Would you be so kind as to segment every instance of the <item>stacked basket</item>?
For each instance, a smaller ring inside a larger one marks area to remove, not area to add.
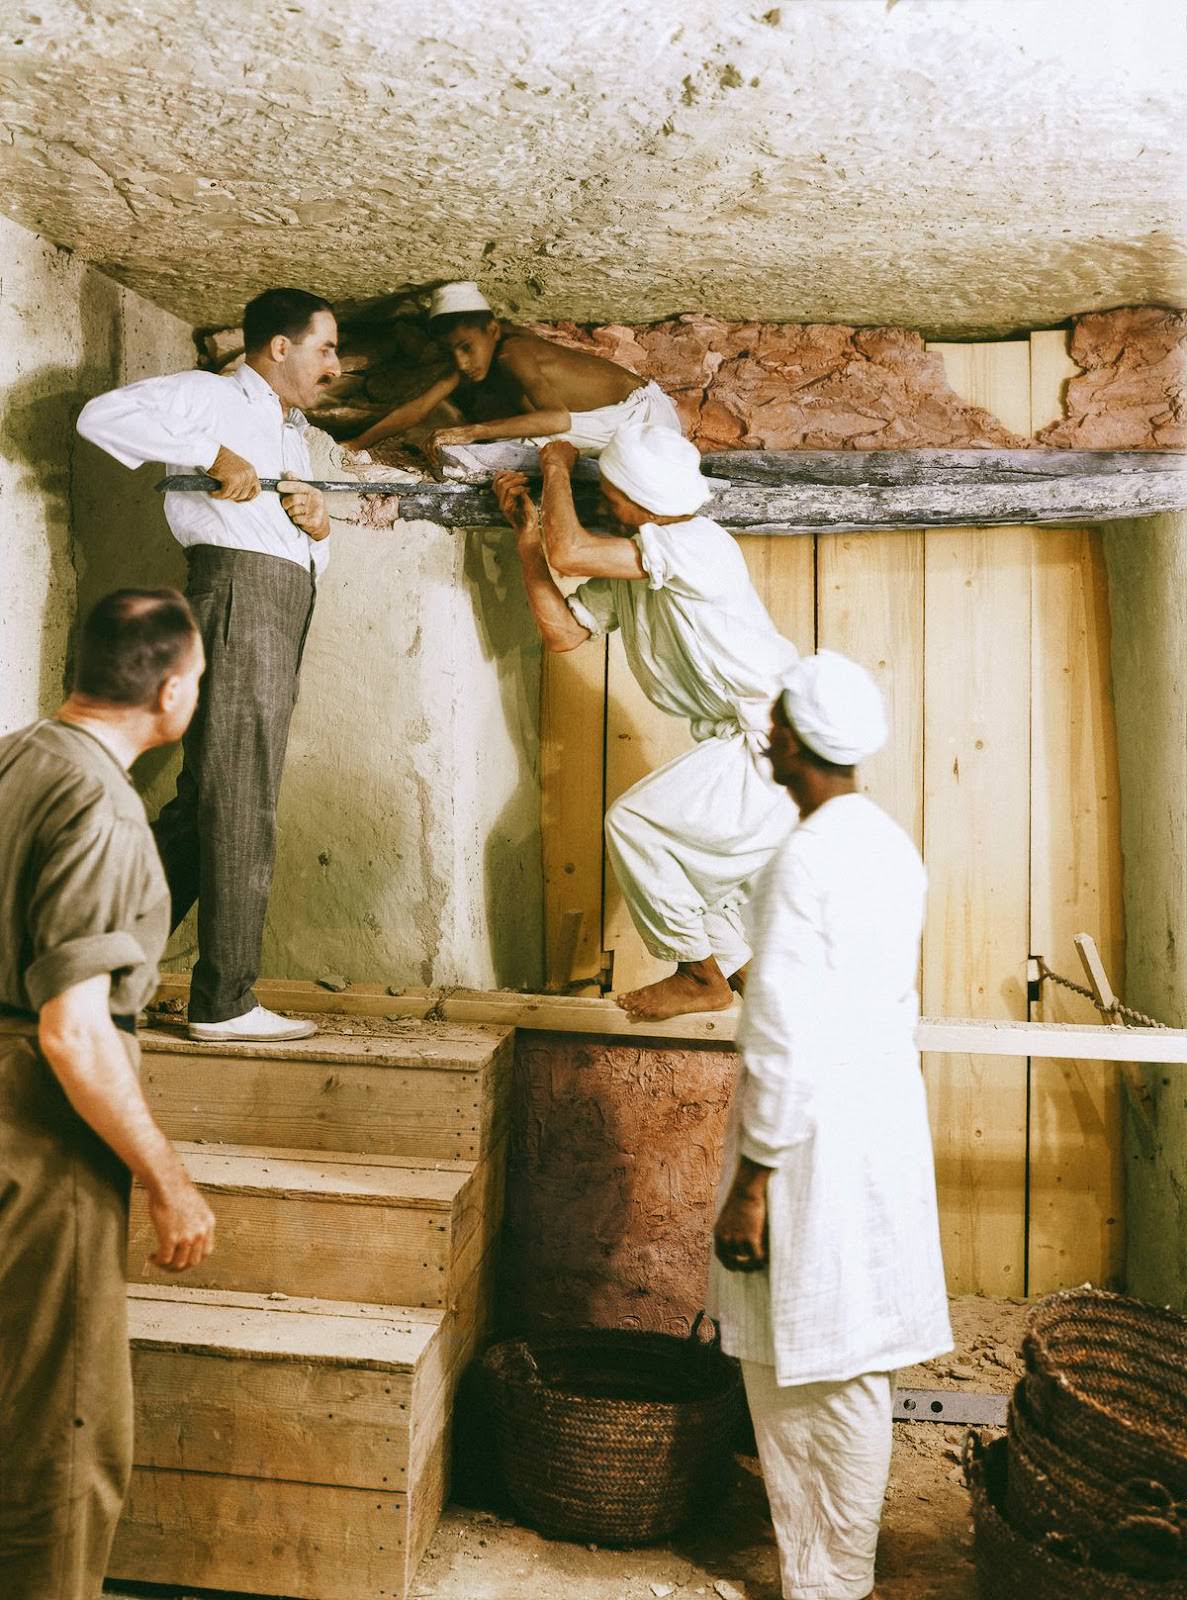
[[[982,1600],[1092,1600],[1124,1596],[1131,1600],[1187,1600],[1187,1317],[1104,1291],[1071,1290],[1047,1298],[1032,1310],[1023,1349],[1027,1369],[1011,1401],[1007,1438],[990,1444],[970,1434],[967,1467],[973,1497],[978,1585]]]

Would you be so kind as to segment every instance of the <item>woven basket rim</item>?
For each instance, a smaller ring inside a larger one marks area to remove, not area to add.
[[[483,1370],[497,1385],[541,1401],[556,1400],[579,1405],[589,1415],[602,1411],[671,1418],[676,1414],[722,1406],[734,1400],[742,1386],[741,1373],[717,1345],[690,1346],[689,1341],[673,1335],[621,1329],[576,1330],[572,1335],[558,1334],[506,1339],[488,1348],[482,1359]],[[598,1345],[636,1343],[660,1341],[674,1359],[688,1358],[710,1364],[714,1381],[705,1391],[676,1399],[652,1399],[591,1395],[583,1390],[516,1371],[508,1371],[503,1363],[524,1348],[534,1357],[537,1352],[580,1347],[587,1342],[595,1350]]]

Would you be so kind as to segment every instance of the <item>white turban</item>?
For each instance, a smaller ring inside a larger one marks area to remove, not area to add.
[[[648,424],[628,424],[617,430],[601,454],[598,463],[601,475],[638,505],[658,516],[691,515],[712,497],[712,487],[701,473],[700,454],[695,446],[672,428]]]
[[[491,306],[474,281],[460,281],[441,285],[432,292],[429,314],[431,318],[450,313],[482,311],[493,315]]]
[[[829,762],[844,766],[853,765],[880,750],[889,735],[883,697],[870,674],[863,667],[837,652],[822,650],[815,655],[801,660],[788,676],[781,700],[786,718],[804,745]]]

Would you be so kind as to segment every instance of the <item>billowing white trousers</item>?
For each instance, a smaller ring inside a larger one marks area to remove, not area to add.
[[[677,432],[682,431],[678,414],[672,400],[655,382],[650,382],[636,390],[622,402],[590,411],[571,413],[571,428],[562,434],[531,439],[525,442],[538,446],[556,438],[571,442],[582,454],[599,455],[619,428],[627,424],[645,424],[671,428]]]
[[[772,1366],[743,1361],[742,1370],[780,1555],[783,1600],[864,1600],[873,1591],[876,1548],[891,1459],[893,1389],[890,1373],[867,1374],[844,1382],[778,1386]]]
[[[713,954],[726,977],[745,965],[751,953],[743,932],[740,913],[749,883],[780,845],[796,822],[796,807],[754,750],[755,738],[739,731],[731,736],[706,739],[635,784],[610,806],[605,821],[608,854],[630,913],[644,945],[656,958],[681,962],[700,961]]]

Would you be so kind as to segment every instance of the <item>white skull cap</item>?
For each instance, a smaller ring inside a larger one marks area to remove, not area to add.
[[[483,311],[493,315],[491,305],[479,289],[476,282],[468,280],[448,283],[440,286],[433,291],[430,304],[429,318],[456,312]]]

